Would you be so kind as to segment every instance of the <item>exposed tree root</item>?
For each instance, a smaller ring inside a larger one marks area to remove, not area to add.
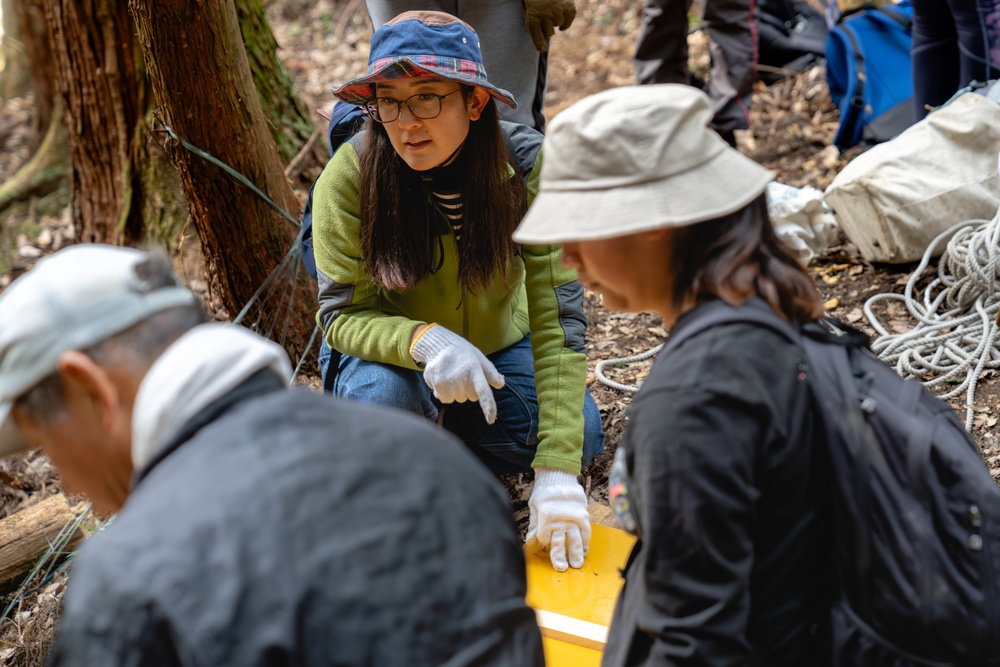
[[[12,176],[0,186],[0,211],[4,210],[14,202],[25,199],[33,195],[43,195],[55,190],[68,175],[69,161],[67,146],[67,133],[64,121],[64,111],[61,103],[57,103],[54,108],[51,121],[45,137],[35,154]]]

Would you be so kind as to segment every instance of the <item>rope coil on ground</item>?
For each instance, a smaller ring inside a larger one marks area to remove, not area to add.
[[[641,361],[654,356],[658,354],[663,347],[663,342],[644,352],[627,357],[603,360],[597,363],[594,370],[596,378],[603,384],[612,388],[625,392],[634,393],[639,390],[639,386],[620,383],[610,379],[604,374],[603,370],[607,365],[627,364]]]
[[[919,379],[929,388],[945,384],[956,384],[954,388],[937,395],[946,399],[966,393],[966,430],[971,429],[974,415],[973,404],[977,384],[984,370],[1000,367],[1000,352],[995,345],[998,334],[997,314],[1000,309],[1000,295],[996,292],[1000,277],[1000,214],[999,210],[992,220],[971,220],[960,223],[936,237],[927,248],[921,261],[908,280],[903,294],[883,293],[869,298],[864,305],[864,315],[879,335],[872,343],[872,350],[884,361],[892,365],[901,376]],[[902,302],[916,324],[912,330],[897,334],[891,333],[874,312],[872,306],[880,302]],[[936,250],[947,239],[947,245],[939,261],[936,278],[920,290],[916,288]]]

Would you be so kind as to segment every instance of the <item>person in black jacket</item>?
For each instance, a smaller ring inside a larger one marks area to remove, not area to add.
[[[803,351],[771,329],[745,323],[728,323],[696,332],[658,359],[630,408],[630,421],[612,467],[609,496],[622,524],[639,538],[627,565],[602,664],[608,667],[647,665],[821,665],[829,604],[824,586],[828,570],[822,547],[821,477],[814,476],[815,446],[822,436],[807,391]],[[667,85],[616,88],[584,99],[554,118],[543,146],[547,162],[537,199],[513,237],[521,243],[562,243],[562,260],[613,309],[658,312],[674,337],[696,322],[702,309],[718,299],[736,306],[758,304],[795,323],[821,318],[824,304],[812,281],[778,239],[770,225],[764,195],[771,173],[729,147],[708,127],[712,114],[708,97],[692,87]]]
[[[56,667],[335,665],[339,666],[542,665],[541,639],[533,612],[525,605],[525,562],[505,491],[458,440],[422,419],[392,410],[332,400],[304,389],[286,390],[292,372],[284,349],[238,326],[209,322],[192,293],[178,285],[165,255],[100,245],[80,245],[47,257],[0,294],[0,456],[40,445],[59,470],[65,487],[88,494],[97,512],[118,512],[115,521],[92,538],[75,560],[58,634],[48,663]]]

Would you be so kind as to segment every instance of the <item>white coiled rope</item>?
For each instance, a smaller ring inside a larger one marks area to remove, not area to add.
[[[597,363],[594,370],[595,376],[602,384],[624,392],[634,393],[639,390],[639,385],[629,385],[617,382],[609,378],[604,374],[603,370],[606,366],[611,365],[627,364],[642,361],[658,354],[663,347],[663,342],[642,353],[627,357],[603,360]]]
[[[902,376],[916,378],[931,388],[944,384],[955,384],[954,388],[937,395],[945,399],[966,393],[966,429],[972,429],[974,398],[977,384],[984,370],[1000,367],[1000,352],[995,345],[998,334],[997,314],[1000,309],[1000,295],[997,290],[1000,278],[1000,211],[990,220],[972,220],[961,223],[939,235],[931,242],[918,266],[908,280],[903,294],[886,293],[870,297],[864,305],[864,314],[879,335],[872,343],[872,350]],[[906,333],[892,334],[873,312],[872,305],[884,301],[901,301],[917,325]],[[939,245],[950,237],[939,262],[936,277],[919,292],[916,287]]]

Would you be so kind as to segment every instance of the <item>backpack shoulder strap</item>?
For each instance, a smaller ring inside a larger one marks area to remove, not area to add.
[[[502,120],[500,124],[506,148],[511,155],[515,158],[522,177],[526,180],[533,169],[537,156],[542,144],[543,136],[540,132],[526,125]]]
[[[912,29],[912,19],[907,14],[892,6],[887,5],[873,8],[879,14],[873,14],[873,16],[881,15],[889,18],[903,28],[905,32],[910,33]]]
[[[365,117],[364,111],[360,106],[339,101],[334,106],[328,120],[328,141],[330,149],[330,157],[334,154],[341,144],[353,138],[363,126]]]
[[[368,130],[362,129],[351,136],[347,141],[347,143],[351,144],[354,148],[356,152],[360,155],[363,144],[364,139]]]
[[[770,329],[782,335],[791,342],[799,344],[802,338],[796,326],[778,317],[766,302],[756,296],[737,308],[721,300],[717,300],[701,305],[694,314],[694,319],[686,323],[681,330],[670,334],[660,354],[664,355],[679,346],[685,341],[714,326],[731,323],[745,323],[756,324]]]

